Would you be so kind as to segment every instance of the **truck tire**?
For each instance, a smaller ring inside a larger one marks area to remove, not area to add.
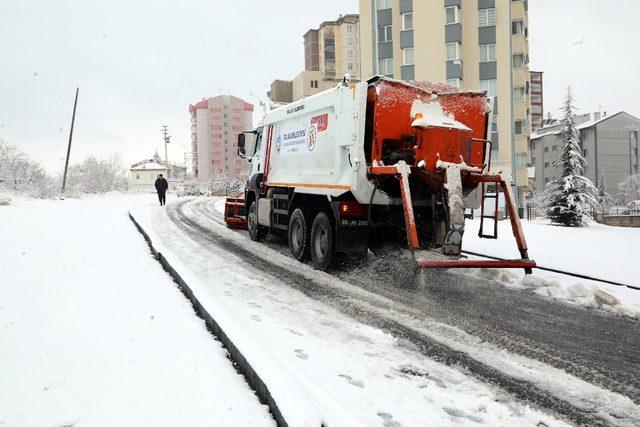
[[[257,219],[257,211],[256,202],[254,201],[250,204],[249,211],[247,217],[248,228],[251,240],[260,242],[264,240],[268,232],[267,228],[258,224]]]
[[[310,252],[313,265],[317,270],[326,271],[331,265],[335,255],[334,228],[331,221],[325,212],[321,212],[316,215],[311,228],[310,245]]]
[[[300,261],[306,261],[309,257],[310,227],[307,225],[306,216],[300,208],[296,208],[293,212],[290,218],[288,228],[288,243],[291,254],[296,259]]]

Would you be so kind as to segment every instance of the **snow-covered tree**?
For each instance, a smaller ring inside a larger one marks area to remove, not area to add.
[[[582,175],[587,162],[582,155],[581,148],[579,144],[579,133],[576,127],[572,91],[568,86],[563,109],[563,114],[561,134],[561,155],[553,165],[560,170],[560,174],[546,189],[549,195],[549,203],[547,208],[546,215],[553,223],[565,226],[586,226],[589,222],[589,208],[599,205],[595,197],[597,191],[592,182]]]
[[[55,180],[49,176],[40,164],[32,160],[16,146],[4,140],[0,139],[0,190],[31,196],[42,198],[53,197],[56,193],[54,186]]]
[[[618,187],[619,191],[617,196],[619,203],[628,203],[635,200],[640,200],[640,174],[631,175],[621,182]]]
[[[614,200],[609,194],[607,190],[607,185],[606,178],[604,174],[602,174],[599,181],[598,192],[597,198],[598,202],[601,206],[608,206],[613,204]]]
[[[127,170],[123,164],[119,156],[115,154],[106,159],[98,159],[91,156],[86,158],[80,163],[70,166],[68,173],[68,178],[69,187],[71,192],[95,193],[102,193],[119,190],[127,190]]]
[[[213,175],[207,183],[207,192],[212,195],[228,195],[226,194],[234,195],[241,191],[242,191],[244,185],[242,181],[237,179],[230,178],[227,174],[218,173]]]

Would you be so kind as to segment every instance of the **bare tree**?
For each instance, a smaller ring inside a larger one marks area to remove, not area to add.
[[[114,154],[107,159],[99,159],[92,156],[85,158],[82,162],[72,165],[69,170],[68,177],[69,186],[72,192],[95,193],[105,193],[111,191],[122,190],[126,190],[128,185],[127,178],[127,171],[118,154]]]
[[[640,200],[640,174],[631,175],[619,184],[618,188],[619,192],[618,193],[617,198],[620,203],[627,203],[636,200]]]

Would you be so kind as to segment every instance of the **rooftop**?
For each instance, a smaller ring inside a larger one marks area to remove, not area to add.
[[[575,116],[577,125],[575,126],[579,130],[589,128],[621,113],[622,111],[609,116],[607,113],[589,113]],[[552,134],[560,134],[563,126],[560,121],[556,124],[541,128],[531,134],[530,138],[533,140]]]

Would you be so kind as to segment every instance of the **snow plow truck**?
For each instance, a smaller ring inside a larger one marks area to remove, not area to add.
[[[412,250],[418,266],[432,268],[523,268],[529,274],[536,263],[529,258],[508,175],[490,172],[491,141],[487,139],[491,118],[491,104],[484,91],[463,91],[449,85],[425,82],[403,82],[377,75],[367,81],[352,84],[346,79],[336,87],[267,112],[261,126],[238,135],[238,154],[250,162],[250,173],[243,196],[228,198],[225,204],[225,221],[230,228],[248,228],[251,239],[261,241],[271,232],[287,233],[291,255],[302,262],[310,259],[316,269],[327,270],[342,253],[365,255],[387,243],[400,243]],[[503,193],[521,259],[507,260],[468,259],[461,254],[466,208],[481,208],[479,237],[497,238],[498,192]],[[485,212],[485,204],[494,204],[493,213]]]

